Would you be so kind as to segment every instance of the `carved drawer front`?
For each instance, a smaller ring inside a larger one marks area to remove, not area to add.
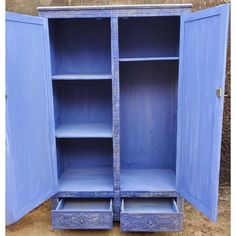
[[[176,203],[175,199],[166,198],[146,199],[138,198],[140,199],[122,199],[122,202],[120,218],[120,226],[122,231],[150,231],[148,232],[157,231],[166,231],[170,232],[175,231],[182,231],[182,222],[183,214],[179,210]]]
[[[113,225],[112,201],[111,199],[110,199],[61,199],[58,204],[55,210],[52,210],[52,220],[53,228],[58,229],[111,229]]]

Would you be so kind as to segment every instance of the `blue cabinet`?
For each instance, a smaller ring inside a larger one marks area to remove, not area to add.
[[[38,205],[50,198],[52,203],[52,224],[55,229],[111,229],[113,221],[120,221],[121,231],[182,231],[184,198],[210,219],[216,222],[217,212],[222,118],[229,7],[227,4],[193,13],[191,13],[191,4],[165,4],[159,5],[85,7],[39,7],[40,18],[12,13],[7,13],[7,78],[6,82],[7,130],[6,134],[7,148],[7,224],[14,223]]]

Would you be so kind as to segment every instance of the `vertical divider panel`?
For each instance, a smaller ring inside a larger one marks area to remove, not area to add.
[[[113,132],[113,166],[114,196],[114,220],[118,221],[119,220],[121,200],[120,197],[120,97],[119,74],[119,56],[118,33],[118,18],[116,17],[112,17],[111,20],[111,45],[112,51],[111,49],[112,65],[112,96],[113,118],[113,128],[112,126]]]

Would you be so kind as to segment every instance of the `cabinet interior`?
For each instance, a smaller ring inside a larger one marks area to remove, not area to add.
[[[100,125],[104,125],[104,129],[106,128],[111,131],[112,125],[112,85],[111,80],[54,80],[53,83],[54,100],[54,104],[55,118],[56,128],[60,128],[60,126],[65,125],[73,125],[75,126],[88,124],[93,125],[94,128],[99,127],[103,127]],[[104,130],[100,129],[101,133]]]
[[[141,198],[137,199],[133,198],[125,198],[127,199],[122,199],[122,212],[129,213],[155,213],[173,213],[178,212],[178,209],[175,200],[172,198],[161,198],[147,199]]]
[[[179,16],[168,17],[164,16],[162,17],[139,17],[121,18],[119,21],[119,49],[120,59],[143,58],[147,58],[152,57],[156,58],[161,57],[178,57],[179,39]]]
[[[217,221],[220,150],[224,96],[224,90],[227,50],[227,41],[230,7],[229,3],[196,13],[191,13],[192,4],[146,4],[146,5],[71,7],[39,7],[39,17],[10,13],[6,13],[7,35],[7,98],[8,112],[7,121],[8,201],[6,211],[6,224],[14,223],[47,199],[52,198],[52,229],[112,229],[114,221],[120,221],[120,231],[145,232],[168,232],[181,231],[184,214],[184,198],[212,221]]]
[[[111,210],[111,201],[108,199],[72,199],[68,198],[70,199],[65,199],[61,200],[60,204],[58,204],[57,210],[64,211],[84,211],[91,212],[107,211]]]
[[[113,170],[112,165],[113,161],[112,158],[113,152],[112,143],[112,139],[108,138],[74,138],[70,139],[66,138],[58,138],[57,141],[57,161],[59,181],[59,191],[65,192],[70,191],[113,191],[113,176],[112,172]]]
[[[52,71],[53,75],[68,74],[111,74],[111,47],[110,34],[111,36],[110,22],[110,18],[98,18],[100,19],[90,18],[87,19],[80,18],[76,19],[51,19],[49,22],[51,49]]]
[[[149,191],[156,190],[174,190],[175,184],[176,150],[176,129],[177,107],[177,95],[178,61],[171,61],[126,62],[120,63],[120,118],[120,125],[121,175],[121,191],[127,191],[130,189],[138,191],[149,190]]]
[[[139,17],[119,18],[118,22],[120,105],[120,185],[121,191],[175,191],[176,145],[177,92],[179,48],[179,17],[175,16],[167,17]],[[113,191],[113,171],[115,163],[113,159],[112,88],[111,27],[110,18],[88,19],[77,18],[79,19],[50,19],[49,23],[54,103],[59,184],[59,191],[92,191]]]

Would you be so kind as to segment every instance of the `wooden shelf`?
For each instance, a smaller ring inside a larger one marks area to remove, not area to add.
[[[52,75],[52,80],[110,80],[112,79],[112,75],[110,74],[59,74],[57,75]]]
[[[59,138],[112,138],[112,126],[108,124],[62,124],[56,128],[56,137]]]
[[[137,57],[131,58],[133,57],[129,57],[125,58],[119,58],[119,61],[122,62],[128,62],[143,61],[166,61],[179,60],[179,57]]]
[[[59,192],[94,192],[113,191],[113,172],[112,174],[113,169],[108,167],[104,168],[100,167],[96,168],[89,168],[69,169],[64,171],[61,175],[59,179]]]
[[[148,191],[152,192],[161,191],[159,192],[164,191],[169,192],[176,191],[176,179],[175,174],[172,170],[168,169],[121,169],[121,191],[139,191],[137,192]]]

